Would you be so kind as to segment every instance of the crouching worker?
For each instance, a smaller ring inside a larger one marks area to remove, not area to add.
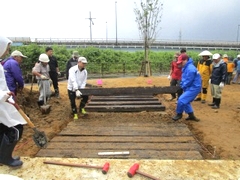
[[[175,122],[176,121],[182,118],[182,113],[185,111],[189,116],[185,119],[187,120],[200,121],[195,116],[193,112],[193,107],[192,109],[191,103],[201,90],[201,77],[199,73],[193,63],[193,62],[194,61],[185,54],[181,54],[178,59],[177,64],[182,67],[182,80],[180,85],[184,92],[183,93],[179,98],[177,104],[176,113],[178,114],[172,118]]]
[[[86,112],[84,108],[88,100],[88,96],[86,95],[82,95],[81,90],[85,88],[87,79],[87,71],[85,67],[87,63],[87,61],[85,57],[79,57],[78,60],[78,64],[74,66],[69,69],[68,85],[67,87],[68,91],[68,95],[70,100],[72,112],[74,116],[74,120],[77,120],[78,118],[77,109],[75,99],[80,97],[82,98],[80,103],[79,108],[80,113],[85,114],[86,114]]]
[[[39,107],[43,105],[44,103],[44,98],[46,98],[45,100],[47,101],[48,97],[49,99],[51,95],[51,87],[50,89],[51,82],[49,74],[49,71],[50,69],[48,64],[49,60],[48,56],[45,54],[41,54],[39,57],[39,63],[36,63],[35,66],[32,71],[32,74],[36,76],[37,81],[40,95],[39,94],[39,98],[37,102],[37,103]]]
[[[6,81],[3,68],[1,64],[0,66],[0,164],[2,164],[13,167],[18,167],[22,165],[24,163],[19,159],[21,158],[17,157],[13,158],[12,155],[14,149],[17,143],[20,139],[22,137],[23,129],[23,125],[27,123],[26,122],[15,107],[7,101],[14,103],[14,102],[11,96],[12,93],[9,90]],[[9,39],[4,37],[0,36],[0,58],[4,58],[4,56],[8,53],[11,42]]]

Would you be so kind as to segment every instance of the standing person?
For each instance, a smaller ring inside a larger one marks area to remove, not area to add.
[[[227,71],[226,84],[230,85],[231,82],[233,77],[233,72],[235,68],[235,65],[231,58],[228,60],[227,67]]]
[[[182,71],[180,67],[178,67],[177,61],[180,54],[179,53],[175,53],[174,58],[174,59],[171,63],[171,67],[170,72],[168,78],[170,81],[170,86],[180,86],[181,77],[182,75]],[[179,98],[182,93],[182,90],[181,89],[177,91],[177,97]],[[170,100],[171,101],[176,98],[176,93],[172,93],[171,96],[172,96]]]
[[[180,85],[183,90],[183,94],[179,97],[177,104],[176,112],[177,114],[172,118],[175,122],[176,121],[182,118],[182,113],[185,111],[189,116],[185,119],[188,120],[199,121],[199,119],[195,117],[191,103],[200,91],[201,89],[201,77],[199,73],[193,63],[192,59],[187,56],[187,54],[183,54],[178,57],[177,65],[178,63],[182,68],[182,78],[181,83]]]
[[[49,58],[49,64],[48,62],[50,69],[49,74],[52,81],[55,93],[55,97],[59,98],[60,97],[59,94],[58,79],[58,75],[62,75],[61,74],[58,67],[58,63],[56,59],[53,55],[53,49],[51,47],[47,47],[45,51]]]
[[[201,103],[205,103],[206,101],[207,94],[207,90],[209,85],[209,80],[212,70],[212,59],[211,61],[210,56],[212,56],[212,53],[206,50],[198,54],[203,58],[198,62],[197,67],[197,69],[199,72],[201,76],[202,80],[202,87],[200,92],[194,101],[201,101]]]
[[[238,57],[235,59],[234,60],[235,69],[236,73],[232,81],[232,84],[238,83],[237,82],[239,78],[240,72],[240,54],[236,56]]]
[[[74,51],[72,55],[72,58],[68,60],[67,64],[66,65],[66,77],[68,80],[69,74],[69,69],[74,66],[78,64],[78,61],[79,55],[78,51]]]
[[[27,56],[23,55],[20,51],[16,50],[12,52],[10,57],[5,61],[3,65],[4,69],[4,71],[8,87],[10,91],[17,95],[17,91],[20,90],[20,91],[22,90],[24,86],[24,82],[21,69],[20,70],[20,65],[22,62],[23,58],[27,58]]]
[[[79,106],[79,110],[82,114],[86,114],[86,112],[84,108],[88,100],[88,96],[84,95],[80,92],[80,90],[85,88],[87,79],[87,71],[85,68],[85,67],[87,63],[87,59],[84,57],[79,57],[78,60],[78,64],[70,68],[69,71],[68,85],[67,87],[73,115],[74,115],[74,120],[77,120],[78,118],[77,109],[75,101],[76,97],[78,98],[82,97],[82,99]]]
[[[4,69],[0,63],[0,164],[2,164],[13,167],[20,167],[23,163],[20,159],[19,157],[15,158],[12,157],[12,154],[15,147],[18,141],[21,139],[23,131],[23,125],[27,123],[26,122],[15,107],[11,104],[6,101],[10,101],[14,102],[11,98],[11,93],[8,88],[5,77],[4,73]],[[0,58],[4,58],[5,55],[8,54],[11,42],[8,38],[0,36]]]
[[[44,103],[44,98],[49,98],[51,94],[51,91],[50,86],[51,82],[49,81],[50,77],[49,73],[50,69],[48,63],[49,63],[49,59],[47,55],[45,54],[41,54],[39,57],[39,63],[36,63],[33,69],[32,70],[33,75],[35,75],[37,80],[39,91],[40,94],[38,99],[37,103],[39,107],[43,105]],[[44,87],[45,89],[43,89]],[[44,91],[45,90],[45,94]]]
[[[213,107],[211,108],[213,109],[218,109],[220,108],[221,98],[222,89],[223,89],[226,78],[226,68],[227,70],[226,64],[221,58],[220,54],[217,54],[217,53],[213,55],[213,70],[209,81],[211,89],[211,93],[213,98],[213,100],[211,104],[208,105]]]

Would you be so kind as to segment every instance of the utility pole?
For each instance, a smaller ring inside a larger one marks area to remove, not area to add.
[[[117,31],[117,1],[115,1],[115,14],[116,28],[116,45],[118,45]]]
[[[91,12],[89,12],[89,18],[85,18],[88,19],[89,19],[90,23],[90,42],[92,42],[92,25],[94,25],[93,21],[92,20],[97,18],[92,18],[91,16]]]
[[[238,46],[239,33],[239,29],[240,25],[238,25],[237,32],[237,44]]]

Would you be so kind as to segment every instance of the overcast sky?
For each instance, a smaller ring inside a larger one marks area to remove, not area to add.
[[[92,32],[92,39],[99,39],[108,40],[116,38],[116,23],[117,25],[117,35],[118,39],[133,40],[139,39],[139,34],[135,20],[136,16],[133,10],[136,7],[134,3],[140,4],[140,0],[58,0],[0,0],[0,15],[1,19],[0,34],[9,37],[22,37],[41,38],[79,38],[90,39],[90,20],[89,22],[90,11],[93,19]],[[162,0],[163,4],[163,11],[162,22],[160,23],[161,29],[157,39],[162,40],[192,40],[237,41],[237,36],[238,26],[240,32],[240,0]]]

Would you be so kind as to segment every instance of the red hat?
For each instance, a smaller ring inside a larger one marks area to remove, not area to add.
[[[187,54],[181,54],[178,58],[177,64],[179,64],[183,62],[183,61],[188,59],[188,58]]]

